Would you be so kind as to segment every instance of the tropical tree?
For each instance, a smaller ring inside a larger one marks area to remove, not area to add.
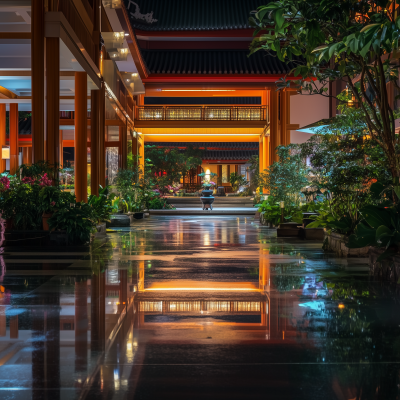
[[[250,52],[264,50],[284,61],[290,60],[297,66],[278,82],[278,90],[293,86],[294,79],[299,92],[327,96],[333,96],[327,92],[329,83],[338,79],[346,82],[349,92],[348,101],[354,101],[364,112],[365,123],[370,135],[383,150],[387,159],[387,166],[393,177],[400,177],[399,136],[395,134],[395,113],[389,102],[388,83],[399,89],[398,76],[399,63],[397,53],[399,46],[400,28],[397,1],[371,0],[350,1],[343,0],[279,0],[258,8],[250,22],[256,29]]]
[[[301,196],[301,191],[308,183],[307,174],[308,176],[308,170],[300,154],[298,145],[294,144],[291,144],[287,146],[277,146],[277,153],[279,157],[279,161],[274,163],[265,170],[261,177],[260,185],[267,190],[276,201],[284,201],[286,206],[295,203],[299,203]]]

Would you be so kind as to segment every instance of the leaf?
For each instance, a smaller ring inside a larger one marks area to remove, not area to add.
[[[277,10],[274,17],[275,17],[276,25],[277,23],[278,28],[281,28],[283,25],[285,21],[285,19],[283,15],[284,14],[284,10],[282,9],[278,9],[280,10]]]
[[[366,32],[372,28],[372,27],[380,25],[381,24],[376,23],[374,24],[372,24],[368,25],[361,29],[360,33],[361,31],[361,33]]]
[[[380,225],[391,226],[391,221],[390,214],[383,209],[376,206],[371,205],[367,205],[360,210],[360,212],[364,217],[366,222],[373,228],[377,229]]]

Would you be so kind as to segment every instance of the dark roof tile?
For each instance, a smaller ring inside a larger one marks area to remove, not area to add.
[[[248,19],[251,11],[256,10],[259,6],[269,3],[268,0],[261,2],[257,0],[154,0],[124,0],[133,28],[149,31],[197,30],[247,29],[251,28],[248,23]]]
[[[248,57],[250,51],[246,50],[146,50],[142,49],[141,51],[151,74],[253,74],[286,74],[297,65],[292,62],[284,63],[274,56],[262,51],[257,52]],[[300,57],[294,57],[294,61],[300,61]]]

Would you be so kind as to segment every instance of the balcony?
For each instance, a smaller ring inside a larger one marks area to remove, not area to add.
[[[261,121],[265,124],[268,120],[268,110],[266,106],[227,107],[225,106],[194,106],[190,107],[176,106],[142,106],[137,108],[136,120],[139,121]]]

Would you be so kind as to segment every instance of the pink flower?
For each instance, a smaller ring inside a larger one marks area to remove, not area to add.
[[[53,185],[52,184],[52,180],[49,179],[47,175],[47,173],[46,173],[42,176],[41,176],[39,185],[42,187],[49,186]]]
[[[53,207],[54,207],[56,203],[54,202],[56,201],[53,201],[49,204]]]
[[[0,190],[3,191],[7,190],[8,188],[9,190],[10,184],[10,180],[6,177],[2,177],[1,179],[0,177],[0,182],[1,186]]]
[[[35,179],[30,177],[25,177],[22,179],[22,183],[32,185],[35,183]]]

